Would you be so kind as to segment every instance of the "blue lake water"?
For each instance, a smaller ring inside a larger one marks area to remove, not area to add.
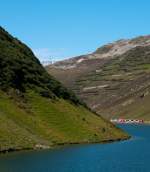
[[[12,153],[3,155],[0,155],[0,172],[150,172],[150,126],[143,125],[120,125],[125,130],[131,135],[133,136],[132,139],[125,141],[106,144],[75,145],[63,147],[52,150],[37,151],[23,152]]]

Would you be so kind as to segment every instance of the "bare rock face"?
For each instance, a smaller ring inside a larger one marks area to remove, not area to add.
[[[103,46],[99,48],[94,52],[90,54],[85,55],[76,57],[66,60],[58,62],[52,65],[46,67],[46,69],[66,86],[71,89],[91,108],[101,114],[105,117],[109,118],[122,117],[143,118],[147,120],[150,119],[150,108],[149,104],[150,96],[149,94],[150,88],[150,36],[149,35],[147,36],[141,36],[133,39],[121,40]]]

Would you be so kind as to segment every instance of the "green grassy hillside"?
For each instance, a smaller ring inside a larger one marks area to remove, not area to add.
[[[78,143],[85,143],[100,142],[104,141],[125,139],[129,137],[122,130],[118,129],[112,124],[93,113],[70,91],[69,91],[45,71],[45,70],[29,48],[6,32],[4,29],[0,28],[0,151],[6,151],[35,148],[46,148],[61,144]]]
[[[103,120],[102,118],[95,115],[86,109],[82,106],[78,106],[71,104],[67,101],[63,99],[52,101],[46,98],[40,96],[36,93],[29,91],[26,95],[28,104],[23,102],[12,99],[4,92],[0,92],[0,150],[10,150],[23,149],[34,148],[38,145],[43,145],[49,147],[67,143],[85,143],[107,141],[112,140],[123,139],[127,138],[127,135],[110,123]]]

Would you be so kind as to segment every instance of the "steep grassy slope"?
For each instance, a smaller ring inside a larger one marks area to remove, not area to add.
[[[76,105],[71,104],[65,100],[61,99],[56,101],[52,101],[46,98],[42,98],[42,97],[35,93],[31,91],[27,93],[28,102],[23,108],[22,103],[15,102],[15,101],[2,92],[0,94],[0,150],[21,149],[33,148],[37,146],[35,145],[53,146],[66,143],[85,143],[106,141],[127,138],[127,136],[121,131],[108,122],[97,116],[90,112],[82,106],[76,107]]]
[[[122,139],[128,138],[127,134],[122,131],[100,117],[88,110],[84,104],[78,100],[78,98],[71,92],[70,92],[46,72],[29,48],[6,32],[4,29],[0,28],[0,151],[35,148],[41,147],[44,148],[66,143],[82,143],[97,142]]]
[[[84,101],[93,109],[98,113],[108,118],[116,118],[120,117],[125,118],[135,118],[147,120],[150,120],[150,108],[149,104],[150,96],[150,49],[149,41],[150,43],[150,36],[140,37],[130,40],[123,40],[101,47],[97,51],[90,55],[84,56],[80,56],[80,58],[75,58],[67,61],[59,62],[53,65],[46,67],[49,72],[58,79],[69,88],[75,91],[78,96]],[[67,72],[73,74],[70,77],[63,79]],[[74,62],[75,66],[73,67],[67,67],[71,64],[72,66]]]

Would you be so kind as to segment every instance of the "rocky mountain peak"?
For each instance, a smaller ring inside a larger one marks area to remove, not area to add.
[[[90,60],[90,61],[95,60],[105,60],[113,58],[117,56],[123,55],[123,54],[132,49],[139,46],[145,47],[146,46],[150,46],[150,35],[145,35],[147,36],[141,36],[131,39],[121,39],[116,41],[112,43],[107,44],[99,48],[94,52],[90,54],[84,55],[79,56],[68,59],[63,61],[57,62],[55,64],[51,65],[56,68],[64,69],[70,69],[78,67],[83,64]]]

